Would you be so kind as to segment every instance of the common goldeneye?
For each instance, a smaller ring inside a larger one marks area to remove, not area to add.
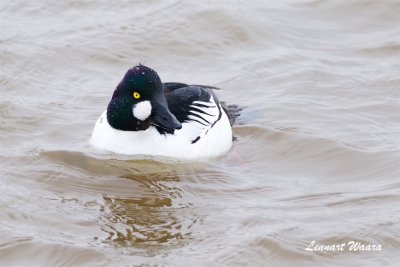
[[[133,154],[156,155],[178,158],[198,158],[219,156],[228,152],[232,145],[232,131],[230,122],[227,114],[221,105],[213,91],[215,87],[199,85],[190,85],[182,83],[162,83],[157,73],[150,68],[143,65],[139,65],[128,70],[124,77],[115,90],[106,110],[102,114],[95,124],[90,142],[94,147],[122,154]]]

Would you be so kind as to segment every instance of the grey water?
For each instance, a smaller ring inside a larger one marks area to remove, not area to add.
[[[2,0],[0,7],[0,266],[346,266],[397,266],[400,257],[400,1],[343,0],[235,1],[80,1],[74,0],[50,1]],[[216,159],[185,161],[135,157],[96,153],[87,143],[96,120],[107,105],[114,89],[126,71],[140,62],[156,69],[162,80],[217,86],[220,99],[243,109],[233,130],[237,140],[228,155]],[[321,245],[346,245],[344,250],[319,251],[306,249],[313,243]],[[348,243],[353,241],[363,245],[365,249],[351,250]]]

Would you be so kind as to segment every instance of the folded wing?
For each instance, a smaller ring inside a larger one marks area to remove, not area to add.
[[[199,85],[189,85],[181,83],[165,83],[165,94],[168,104],[170,110],[181,123],[183,127],[180,131],[184,132],[192,144],[196,143],[198,141],[221,119],[222,113],[222,109],[216,96],[212,90],[214,87]],[[160,132],[169,133],[162,129],[158,129]]]

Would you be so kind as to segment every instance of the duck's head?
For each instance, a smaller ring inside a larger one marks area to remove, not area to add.
[[[119,130],[130,131],[135,131],[144,130],[153,125],[170,130],[180,129],[182,127],[180,123],[170,111],[164,95],[163,85],[157,73],[152,69],[142,65],[138,65],[128,70],[124,77],[115,90],[107,109],[107,119],[111,127]]]

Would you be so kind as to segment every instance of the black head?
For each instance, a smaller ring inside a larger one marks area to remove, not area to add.
[[[142,65],[139,65],[128,70],[124,77],[115,90],[107,109],[107,118],[110,126],[118,130],[131,131],[145,130],[152,124],[153,124],[168,130],[181,129],[181,124],[169,110],[164,94],[163,85],[158,75],[154,70]]]

